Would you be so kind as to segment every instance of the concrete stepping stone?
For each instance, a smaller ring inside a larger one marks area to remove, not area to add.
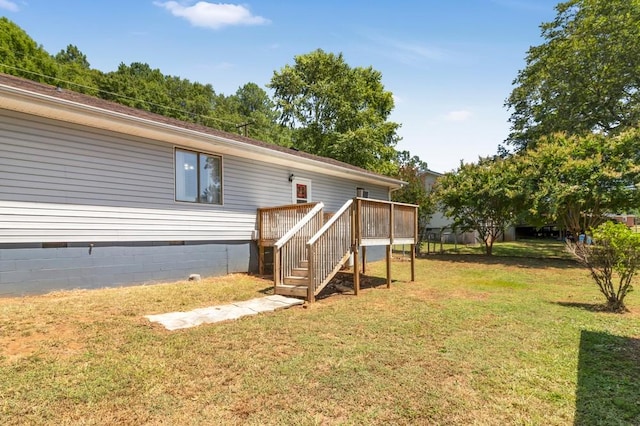
[[[207,323],[213,323],[237,319],[244,316],[253,315],[263,312],[267,312],[303,304],[303,300],[277,295],[272,295],[261,298],[258,298],[230,304],[201,308],[186,312],[174,312],[162,314],[148,315],[144,316],[150,321],[159,323],[170,331],[198,326]]]

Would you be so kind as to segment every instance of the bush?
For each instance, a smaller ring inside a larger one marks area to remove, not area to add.
[[[567,249],[579,262],[590,270],[592,277],[607,300],[607,309],[616,312],[626,311],[624,299],[628,293],[632,291],[632,281],[640,266],[640,234],[635,233],[624,225],[619,223],[606,222],[592,231],[593,244],[588,244],[572,242],[567,242]],[[617,278],[617,283],[613,282]]]

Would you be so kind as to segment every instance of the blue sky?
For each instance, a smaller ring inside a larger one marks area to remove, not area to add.
[[[527,48],[541,43],[539,25],[554,18],[557,0],[443,0],[401,1],[362,0],[286,1],[249,0],[243,3],[188,0],[0,0],[0,13],[15,22],[53,55],[70,44],[75,44],[86,55],[92,67],[108,72],[116,69],[119,63],[145,62],[165,73],[212,85],[217,93],[232,94],[245,83],[253,82],[264,88],[275,71],[292,62],[295,55],[308,53],[318,48],[335,53],[341,52],[350,66],[371,66],[382,73],[384,87],[393,93],[397,103],[391,120],[401,123],[399,149],[406,150],[426,161],[432,170],[444,172],[457,168],[460,161],[475,161],[479,155],[493,154],[509,133],[508,112],[503,105],[512,88],[512,81],[523,67]]]

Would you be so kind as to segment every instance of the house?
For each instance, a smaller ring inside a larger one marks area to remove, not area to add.
[[[457,232],[452,229],[453,219],[448,217],[441,211],[437,210],[431,217],[428,223],[424,229],[430,241],[435,241],[444,243],[473,244],[477,243],[479,238],[477,232]],[[442,174],[431,170],[427,170],[420,175],[427,193],[431,192],[437,180]],[[515,241],[515,227],[509,226],[503,233],[502,241]]]
[[[467,244],[473,244],[477,242],[476,233],[472,232],[459,233],[452,230],[453,220],[445,215],[441,210],[436,210],[429,219],[429,222],[424,229],[427,234],[428,241],[435,242]],[[424,184],[427,194],[431,193],[438,177],[442,176],[442,174],[431,170],[427,170],[421,174],[421,178]]]
[[[208,276],[257,270],[266,229],[259,229],[258,209],[288,206],[265,216],[273,236],[269,244],[273,246],[298,223],[281,220],[300,220],[315,208],[324,214],[338,212],[349,200],[365,191],[393,216],[390,193],[404,183],[348,164],[139,110],[89,96],[0,73],[0,295],[16,295],[74,288],[91,288],[145,282],[184,279],[193,273]],[[361,237],[355,246],[355,254],[365,242]],[[358,198],[351,204],[361,206],[368,201]],[[315,230],[325,225],[318,221]]]
[[[619,223],[625,224],[627,227],[631,228],[635,226],[636,226],[637,220],[636,216],[632,214],[608,214],[607,217]]]

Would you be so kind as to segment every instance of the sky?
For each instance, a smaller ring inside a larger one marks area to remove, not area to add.
[[[246,83],[253,82],[266,90],[273,73],[294,62],[294,57],[320,48],[327,52],[340,53],[351,67],[371,67],[382,73],[382,84],[394,95],[395,107],[390,119],[400,124],[398,150],[406,150],[426,162],[431,170],[443,173],[457,168],[461,161],[470,162],[495,153],[509,134],[509,110],[503,106],[519,70],[524,69],[527,49],[542,43],[539,24],[554,20],[556,0],[327,0],[320,1],[290,0],[203,1],[188,0],[0,0],[0,13],[17,24],[50,53],[55,54],[70,44],[76,45],[87,57],[92,67],[107,72],[115,70],[120,63],[144,62],[164,73],[211,85],[217,93],[232,94]]]

